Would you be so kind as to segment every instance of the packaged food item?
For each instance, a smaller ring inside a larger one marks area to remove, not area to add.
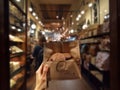
[[[96,57],[96,61],[95,65],[101,70],[109,70],[109,58],[110,54],[107,52],[98,52]]]
[[[92,56],[96,56],[96,55],[98,51],[99,50],[98,45],[94,44],[96,45],[93,44],[91,45],[90,46],[88,51],[90,55],[91,53]]]
[[[10,88],[12,88],[16,83],[16,81],[12,79],[10,79]]]
[[[108,36],[104,36],[106,37],[102,37],[100,41],[100,45],[99,46],[100,50],[105,50],[110,51],[110,37]]]
[[[20,68],[20,62],[18,61],[11,61],[10,64],[10,69],[11,73]]]

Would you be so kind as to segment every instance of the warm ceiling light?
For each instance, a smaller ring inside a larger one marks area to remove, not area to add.
[[[36,31],[32,30],[29,32],[33,33]]]
[[[62,27],[63,30],[66,28]]]
[[[59,17],[60,16],[56,16],[57,20]]]
[[[105,13],[107,13],[107,10],[104,10]]]
[[[88,7],[92,7],[92,5],[94,4],[90,3],[89,2]]]
[[[79,21],[79,18],[77,16],[76,21]]]
[[[104,16],[104,19],[107,19],[107,16]]]
[[[36,16],[36,13],[34,12],[31,14],[34,16]]]
[[[26,24],[24,22],[23,24],[24,28]]]
[[[71,31],[70,29],[70,33],[73,33],[74,32],[73,28]]]
[[[32,24],[31,27],[32,29],[36,29],[36,25],[34,24]]]
[[[62,17],[62,20],[64,20],[64,17]]]
[[[70,16],[71,17],[73,17],[72,13]]]
[[[81,14],[80,15],[79,13],[78,18],[81,18]]]
[[[42,34],[45,35],[45,33],[46,32],[42,31]]]
[[[63,23],[65,26],[65,21]]]
[[[43,22],[39,21],[38,23],[41,24]]]
[[[20,32],[23,30],[20,29],[16,29]]]
[[[84,24],[82,27],[82,29],[86,29],[88,27],[87,24]]]
[[[17,0],[15,1],[20,2],[22,0]]]
[[[16,29],[16,27],[15,26],[11,26],[12,29]]]
[[[41,24],[44,28],[44,24],[42,23]]]
[[[74,22],[72,22],[72,25],[74,25]]]
[[[35,18],[38,20],[38,19],[37,15]]]
[[[34,10],[30,7],[29,10],[31,12]]]
[[[82,12],[81,10],[81,14],[84,14],[85,13],[84,9]]]

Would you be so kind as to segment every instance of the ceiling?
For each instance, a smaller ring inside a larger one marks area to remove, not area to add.
[[[81,3],[82,0],[31,0],[32,3],[36,13],[38,14],[38,18],[39,17],[46,28],[52,28],[50,29],[62,27],[63,25],[63,20],[67,18],[66,17],[69,15],[67,14],[74,14],[74,12],[78,11],[80,7]]]

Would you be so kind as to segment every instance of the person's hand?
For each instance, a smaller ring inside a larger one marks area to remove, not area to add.
[[[45,88],[46,86],[46,75],[48,70],[48,66],[43,64],[41,64],[41,65],[36,72],[36,83],[35,90],[41,90]]]
[[[35,90],[44,90],[42,89],[46,88],[47,78],[47,73],[49,68],[51,64],[51,62],[47,62],[44,64],[43,62],[36,72],[36,83]]]

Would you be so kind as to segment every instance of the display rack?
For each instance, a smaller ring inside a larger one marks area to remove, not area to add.
[[[26,67],[25,69],[26,57],[26,30],[27,24],[26,19],[27,15],[26,10],[26,4],[27,6],[26,0],[22,0],[18,2],[14,0],[9,0],[9,39],[10,47],[9,45],[10,57],[10,63],[9,61],[10,65],[10,90],[17,90],[22,89],[23,85],[25,82],[25,75]]]
[[[80,43],[81,41],[81,51],[82,61],[81,65],[82,71],[84,74],[88,79],[97,89],[98,90],[104,89],[105,88],[109,88],[109,62],[110,46],[109,48],[110,44],[109,34],[110,34],[108,27],[109,26],[105,26],[107,27],[105,30],[104,26],[106,25],[102,24],[104,25],[97,25],[91,26],[87,29],[80,33],[81,38]],[[99,58],[97,57],[101,57],[97,54],[100,52],[100,53],[104,53],[108,55],[107,59],[101,64],[99,63],[100,61],[98,63]],[[105,44],[104,42],[105,39]],[[104,47],[99,47],[102,46]]]

